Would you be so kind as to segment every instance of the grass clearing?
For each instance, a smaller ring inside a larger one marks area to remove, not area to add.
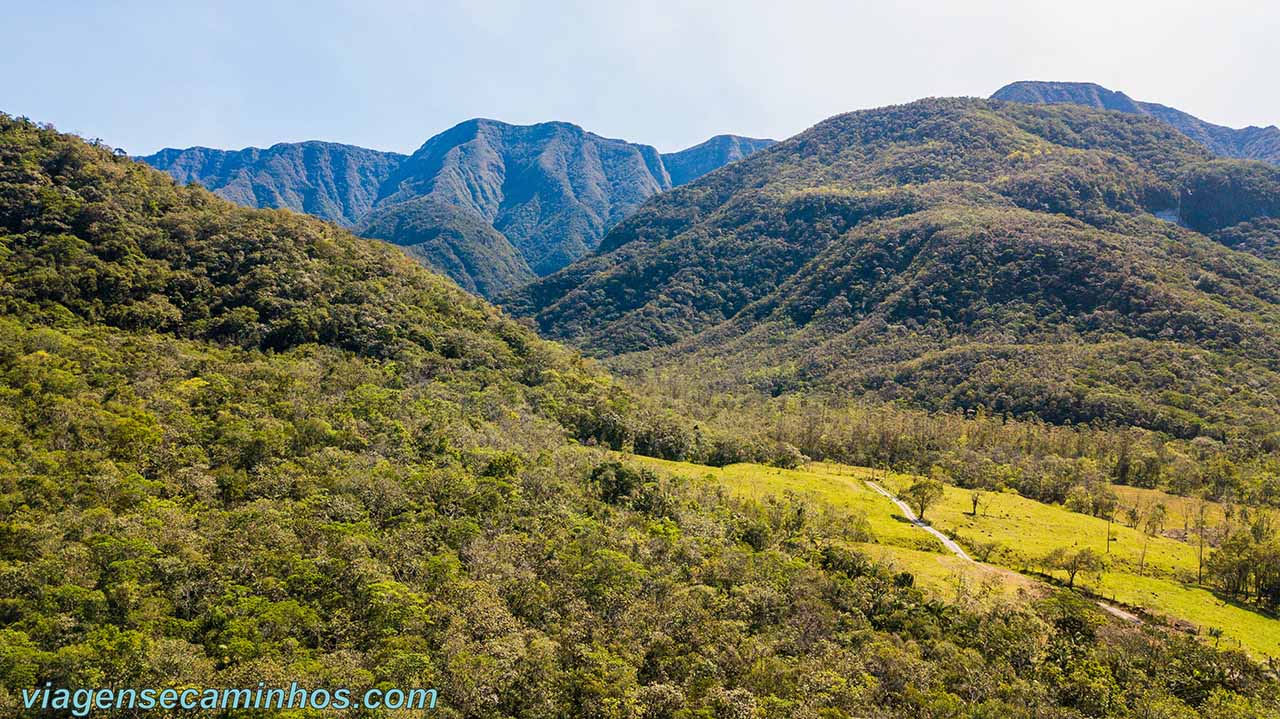
[[[951,600],[959,599],[962,592],[970,596],[1031,596],[1045,593],[1046,585],[1034,579],[1007,569],[991,565],[964,561],[949,553],[929,552],[882,544],[861,544],[856,546],[873,559],[898,569],[911,572],[916,577],[916,585],[939,594]]]
[[[1142,576],[1119,572],[1107,572],[1100,581],[1081,582],[1100,595],[1130,606],[1141,608],[1154,614],[1194,625],[1198,633],[1207,637],[1209,630],[1214,628],[1222,630],[1221,646],[1237,646],[1256,656],[1280,656],[1280,621],[1244,606],[1220,598],[1203,588],[1166,579]]]
[[[1194,579],[1197,569],[1197,555],[1195,547],[1180,541],[1161,536],[1149,538],[1141,532],[1117,522],[1110,523],[1112,540],[1109,553],[1107,547],[1108,522],[1103,519],[1070,511],[1060,506],[1046,504],[1009,492],[983,492],[977,515],[972,515],[971,491],[948,485],[943,499],[925,513],[932,525],[968,547],[978,542],[996,542],[1002,549],[992,558],[1000,563],[1021,570],[1037,568],[1039,560],[1058,547],[1082,548],[1089,547],[1106,557],[1110,567],[1136,573],[1142,558],[1143,546],[1147,545],[1144,573],[1173,577],[1182,580]],[[890,477],[888,488],[898,494],[910,483],[910,478]]]
[[[942,500],[925,514],[933,525],[969,548],[978,542],[996,542],[1003,548],[985,564],[970,564],[944,551],[938,542],[905,521],[896,507],[864,484],[869,478],[898,493],[914,478],[873,469],[815,462],[795,471],[745,463],[719,468],[628,455],[629,460],[655,470],[695,478],[710,478],[736,495],[759,501],[789,493],[866,517],[876,543],[857,545],[874,558],[914,574],[919,586],[953,600],[962,590],[972,596],[1031,596],[1047,591],[1044,582],[1017,572],[1039,569],[1038,560],[1057,547],[1091,547],[1107,557],[1108,569],[1101,577],[1080,577],[1076,582],[1108,600],[1191,626],[1208,641],[1209,629],[1222,630],[1222,646],[1239,646],[1256,656],[1280,656],[1280,620],[1228,601],[1194,585],[1197,562],[1195,546],[1163,536],[1150,538],[1143,577],[1136,572],[1145,535],[1118,522],[1111,523],[1111,553],[1106,552],[1107,521],[1008,493],[984,492],[977,517],[971,515],[970,491],[948,486]],[[1116,487],[1124,500],[1165,501],[1180,528],[1179,500],[1192,501],[1152,490]]]
[[[792,470],[751,464],[734,464],[722,468],[629,455],[630,461],[658,470],[694,478],[710,478],[737,496],[758,501],[790,492],[813,501],[864,516],[868,521],[877,543],[927,551],[941,551],[941,544],[906,521],[891,503],[868,487],[861,477],[870,477],[872,470],[865,470],[865,475],[854,470],[840,475],[810,468]]]

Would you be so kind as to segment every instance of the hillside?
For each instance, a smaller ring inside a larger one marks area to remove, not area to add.
[[[686,425],[645,404],[573,353],[543,340],[390,248],[293,212],[241,208],[100,147],[31,123],[0,117],[0,572],[0,711],[16,716],[32,687],[175,687],[438,688],[440,715],[457,717],[954,716],[962,706],[990,716],[1129,716],[1133,707],[1160,706],[1178,716],[1275,717],[1276,685],[1258,664],[1185,637],[1120,625],[1065,592],[1019,603],[947,603],[916,588],[913,575],[877,564],[857,548],[866,537],[848,515],[740,500],[702,481],[665,478],[616,462],[589,443],[681,457],[699,454]],[[391,716],[367,707],[359,716]]]
[[[1209,123],[1182,111],[1160,104],[1133,100],[1122,92],[1115,91],[1089,83],[1020,81],[1005,86],[992,95],[992,99],[1028,103],[1068,103],[1153,117],[1168,124],[1218,155],[1231,158],[1260,160],[1280,164],[1280,129],[1275,126],[1236,129]]]
[[[410,156],[319,142],[277,145],[265,150],[218,151],[205,148],[169,149],[139,159],[170,174],[181,183],[196,182],[233,202],[252,207],[288,208],[333,221],[364,236],[384,240],[403,247],[424,264],[448,275],[469,291],[488,297],[558,269],[596,248],[606,231],[653,195],[749,155],[772,142],[723,134],[684,151],[661,155],[652,147],[597,136],[569,123],[553,122],[524,126],[476,118],[432,137]]]
[[[606,236],[599,253],[508,296],[509,310],[532,318],[544,333],[601,355],[614,355],[613,366],[635,371],[667,367],[699,367],[700,380],[725,391],[749,388],[772,395],[811,391],[840,393],[937,409],[987,409],[1059,422],[1105,421],[1154,428],[1180,436],[1249,434],[1260,439],[1280,429],[1280,404],[1271,392],[1280,340],[1280,266],[1226,246],[1233,231],[1245,237],[1234,244],[1275,247],[1268,216],[1275,216],[1277,168],[1260,163],[1213,160],[1209,152],[1157,120],[1076,107],[943,99],[838,116],[737,164],[652,200]]]
[[[950,486],[930,509],[931,526],[958,542],[976,561],[957,561],[940,542],[903,519],[903,513],[869,485],[872,481],[898,496],[919,477],[827,463],[814,463],[791,471],[740,463],[722,468],[637,457],[632,460],[660,472],[695,477],[709,474],[730,492],[763,502],[799,498],[818,506],[853,512],[866,523],[868,554],[884,557],[917,575],[917,581],[941,593],[1048,592],[1048,581],[1066,577],[1064,572],[1046,566],[1045,558],[1062,547],[1087,548],[1105,561],[1095,570],[1081,573],[1073,582],[1110,602],[1116,602],[1150,622],[1176,624],[1203,637],[1219,631],[1224,642],[1244,647],[1256,657],[1273,656],[1280,647],[1280,623],[1261,606],[1222,601],[1214,592],[1214,578],[1197,585],[1197,553],[1195,544],[1160,535],[1148,536],[1140,529],[1063,507],[1037,502],[1006,491],[978,490],[978,512],[973,512],[973,489]],[[938,563],[947,569],[930,571]],[[1209,566],[1216,565],[1210,553]]]

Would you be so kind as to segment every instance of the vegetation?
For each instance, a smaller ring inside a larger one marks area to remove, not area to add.
[[[726,437],[646,404],[574,354],[543,340],[390,249],[288,212],[240,209],[97,147],[22,120],[0,118],[0,564],[0,706],[12,713],[20,690],[40,684],[149,686],[286,684],[438,686],[443,717],[652,717],[1135,716],[1156,705],[1171,716],[1275,716],[1279,687],[1258,663],[1194,640],[1112,623],[1068,594],[1029,603],[943,601],[916,587],[913,574],[877,563],[861,550],[875,529],[842,512],[789,501],[757,503],[700,480],[659,476],[581,444],[723,459],[754,450],[793,464],[801,451],[761,437]]]
[[[921,521],[925,520],[925,511],[944,497],[944,485],[938,479],[919,477],[903,490],[902,494],[913,507],[917,516]],[[975,510],[978,503],[974,502]]]
[[[807,514],[821,516],[833,510],[852,514],[851,524],[864,528],[868,544],[859,545],[867,555],[912,573],[916,584],[949,601],[967,603],[983,597],[1034,598],[1051,590],[1036,578],[1058,580],[1140,614],[1147,626],[1165,626],[1179,632],[1189,632],[1214,645],[1243,647],[1259,660],[1280,654],[1280,624],[1263,606],[1230,600],[1214,582],[1195,584],[1196,548],[1193,543],[1162,536],[1152,539],[1143,576],[1137,574],[1143,539],[1141,531],[1125,526],[1113,527],[1111,547],[1107,549],[1106,521],[1004,492],[985,495],[990,504],[976,519],[968,512],[968,494],[950,487],[934,510],[933,526],[960,542],[982,565],[967,564],[947,552],[937,541],[905,522],[895,506],[865,485],[866,478],[897,488],[908,488],[917,477],[829,463],[814,463],[800,470],[783,470],[744,463],[715,470],[690,464],[644,458],[633,458],[663,475],[703,477],[760,506],[805,506]]]
[[[1089,547],[1074,549],[1059,547],[1052,551],[1043,561],[1045,566],[1050,569],[1063,571],[1066,575],[1068,588],[1074,588],[1077,574],[1100,574],[1105,566],[1102,556]]]

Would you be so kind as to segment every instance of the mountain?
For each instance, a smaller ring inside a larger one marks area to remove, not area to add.
[[[365,225],[386,224],[385,215],[417,214],[424,208],[451,208],[481,219],[505,238],[534,273],[545,274],[563,266],[597,246],[605,231],[640,205],[645,199],[672,186],[658,153],[652,147],[599,137],[572,124],[555,122],[519,127],[490,120],[471,120],[433,137],[403,163],[387,183]],[[379,237],[405,246],[417,235]]]
[[[652,195],[691,180],[768,145],[771,141],[724,135],[679,152],[662,155],[649,146],[601,137],[572,124],[556,122],[522,126],[475,118],[434,136],[410,156],[318,142],[276,145],[266,150],[219,151],[204,148],[168,149],[140,159],[184,182],[197,182],[230,200],[251,207],[283,207],[319,216],[367,236],[402,246],[414,257],[449,276],[470,291],[489,297],[561,268],[597,247],[604,233]]]
[[[770,139],[757,139],[731,135],[718,135],[705,142],[677,152],[663,154],[662,159],[673,186],[680,186],[730,163],[735,162],[776,143]]]
[[[1274,252],[1280,208],[1280,168],[1257,162],[1215,160],[1210,152],[1156,119],[1073,106],[942,99],[837,116],[736,164],[653,199],[606,235],[599,252],[503,298],[508,311],[531,318],[545,335],[570,342],[629,371],[695,366],[701,381],[726,392],[749,388],[771,394],[818,391],[939,409],[985,409],[1057,422],[1111,422],[1155,428],[1180,436],[1248,431],[1261,438],[1280,430],[1280,402],[1269,390],[1280,377],[1280,266],[1227,245]]]
[[[1208,148],[1217,155],[1231,158],[1260,160],[1280,164],[1280,129],[1275,126],[1235,129],[1209,123],[1179,110],[1159,104],[1132,100],[1122,92],[1113,91],[1092,83],[1020,81],[1005,86],[992,95],[992,99],[1028,103],[1067,103],[1153,117],[1172,126],[1183,134]]]
[[[181,184],[195,182],[236,203],[251,207],[284,208],[313,215],[348,228],[353,227],[368,214],[378,196],[381,185],[404,159],[404,155],[333,143],[313,142],[281,143],[266,149],[250,148],[232,151],[195,147],[182,150],[167,149],[139,159],[168,173]]]
[[[659,475],[603,447],[698,459],[704,431],[656,410],[577,355],[547,341],[390,248],[302,214],[240,207],[79,139],[0,114],[0,569],[0,714],[139,714],[147,699],[228,707],[229,715],[276,716],[273,693],[297,715],[396,716],[361,698],[417,698],[448,717],[1033,717],[1131,716],[1126,707],[1155,707],[1162,717],[1275,717],[1275,682],[1261,664],[1176,631],[1112,620],[1083,596],[1020,579],[1031,595],[919,588],[911,571],[872,558],[868,518],[794,493],[748,500],[711,479]],[[904,550],[893,553],[937,577],[942,555]],[[131,688],[92,692],[85,685]]]

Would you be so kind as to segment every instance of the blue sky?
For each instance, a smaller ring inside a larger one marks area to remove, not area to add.
[[[167,146],[241,147],[312,138],[410,152],[431,135],[469,117],[484,116],[521,124],[552,119],[574,122],[592,131],[674,150],[722,132],[782,138],[836,113],[938,95],[986,95],[1014,79],[1089,80],[1232,126],[1280,124],[1280,92],[1276,92],[1280,2],[1040,2],[927,2],[883,0],[875,2],[533,2],[497,0],[410,2],[315,0],[310,2],[68,1],[6,2],[0,27],[0,110],[35,118],[142,155]]]

